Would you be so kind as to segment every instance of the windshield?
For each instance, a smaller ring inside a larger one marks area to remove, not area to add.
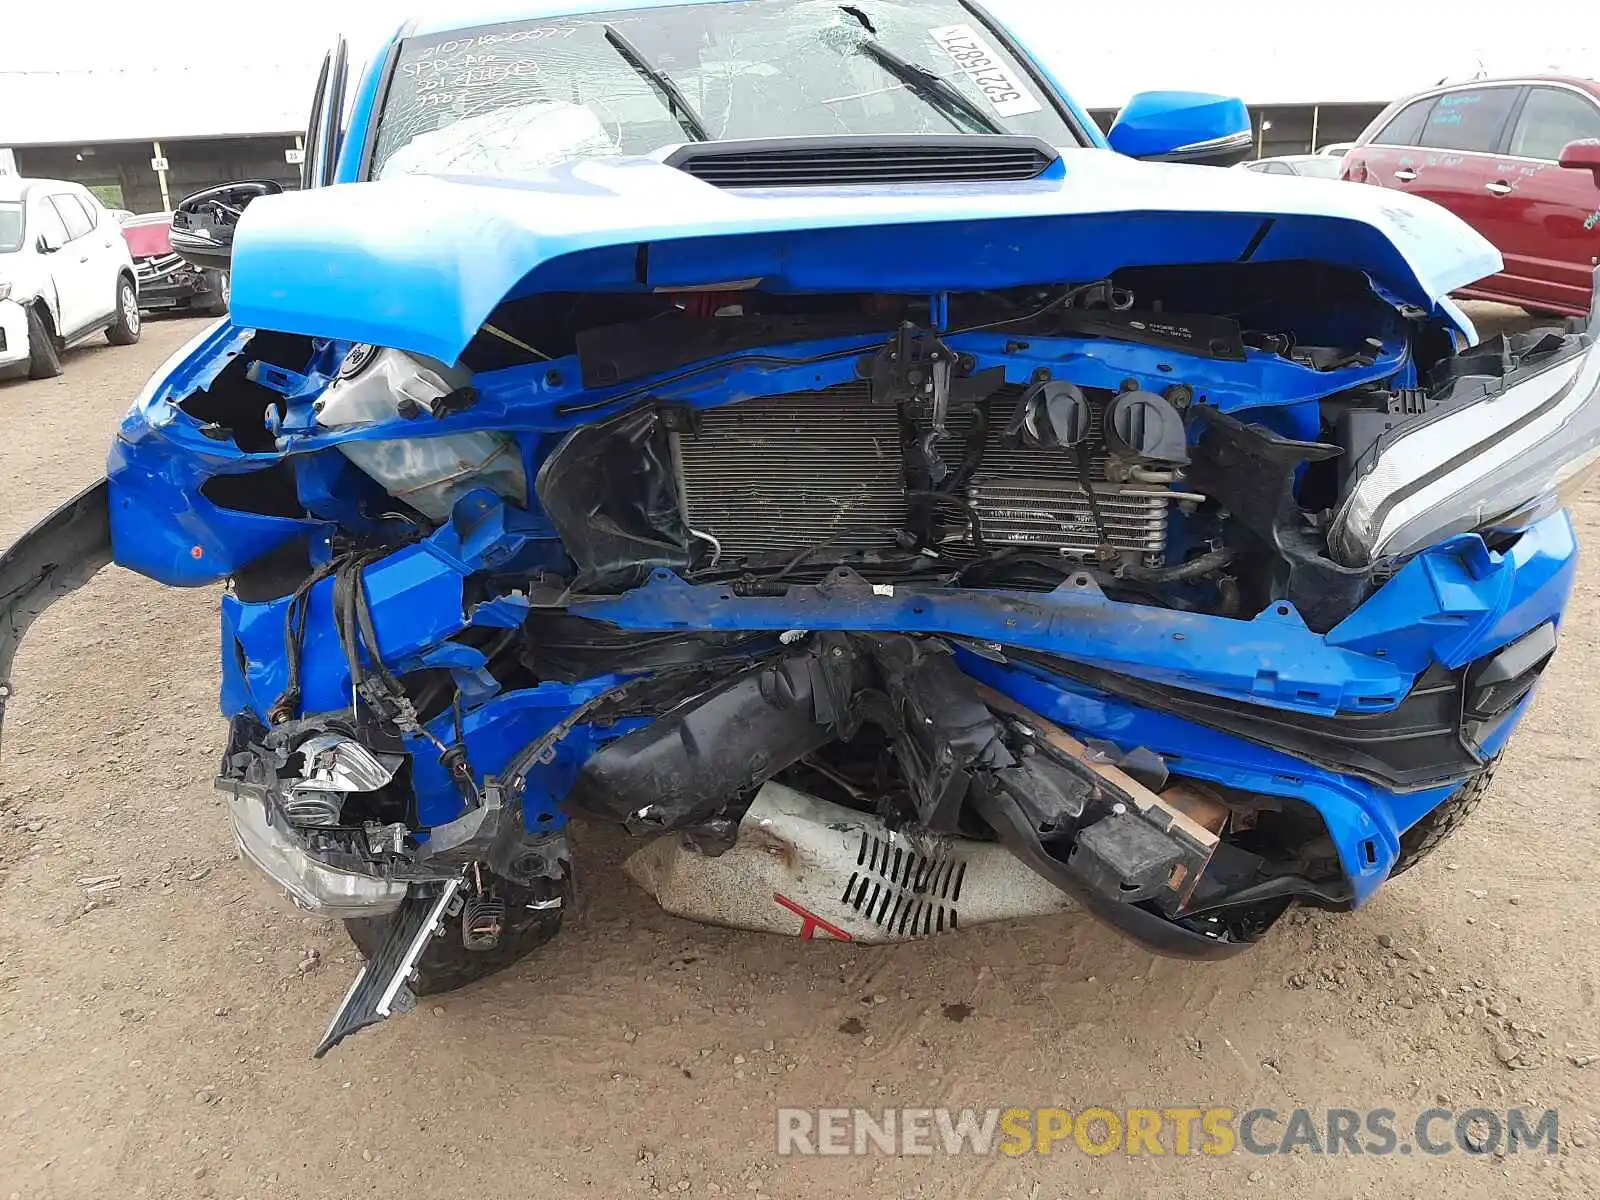
[[[14,252],[20,249],[23,241],[23,208],[21,203],[0,201],[0,253]]]
[[[1039,82],[959,0],[741,0],[514,22],[414,37],[402,42],[379,123],[370,177],[408,173],[513,174],[585,156],[647,153],[682,142],[783,136],[995,132],[1035,135],[1058,147],[1080,143]]]

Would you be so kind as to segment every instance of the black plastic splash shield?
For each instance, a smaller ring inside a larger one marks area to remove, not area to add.
[[[1192,420],[1201,431],[1185,475],[1188,485],[1222,503],[1272,554],[1273,596],[1293,603],[1311,630],[1324,634],[1364,601],[1371,589],[1371,570],[1336,564],[1324,554],[1323,539],[1311,530],[1294,497],[1294,475],[1301,465],[1338,457],[1339,446],[1288,439],[1260,425],[1247,424],[1232,416],[1210,408],[1196,408]]]

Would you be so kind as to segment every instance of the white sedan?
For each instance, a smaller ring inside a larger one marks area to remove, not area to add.
[[[1342,162],[1340,157],[1323,154],[1302,154],[1262,158],[1237,164],[1237,168],[1259,173],[1333,179],[1340,178]]]

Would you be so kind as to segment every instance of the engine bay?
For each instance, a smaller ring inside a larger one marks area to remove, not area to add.
[[[570,884],[564,825],[579,810],[716,855],[733,851],[756,798],[785,811],[860,813],[863,839],[954,839],[917,860],[981,861],[992,844],[1151,946],[1207,955],[1251,941],[1295,899],[1347,906],[1379,851],[1337,849],[1303,785],[1233,783],[1249,744],[1293,744],[1305,770],[1340,773],[1341,803],[1363,803],[1364,789],[1448,787],[1485,769],[1493,736],[1534,682],[1550,650],[1537,638],[1494,662],[1423,674],[1427,654],[1356,653],[1323,638],[1386,583],[1393,565],[1342,552],[1333,535],[1361,463],[1395,426],[1483,394],[1508,372],[1561,359],[1577,344],[1561,334],[1505,339],[1460,356],[1448,324],[1383,300],[1357,272],[1284,263],[1134,270],[1106,279],[967,295],[776,294],[751,286],[682,292],[512,295],[452,364],[393,347],[222,328],[209,372],[142,401],[112,468],[144,489],[171,487],[154,429],[200,474],[184,521],[143,525],[117,559],[171,583],[230,582],[222,607],[223,703],[234,729],[219,781],[262,857],[296,864],[307,896],[363,887],[382,904],[421,881],[462,878],[487,931],[507,898],[558,908]],[[1162,753],[1111,734],[1118,702],[1235,738],[1215,765],[1180,736]],[[890,869],[879,901],[847,887],[844,907],[880,932],[934,919],[926,897]],[[1511,681],[1474,708],[1465,696],[1484,671]]]
[[[845,566],[873,582],[1049,591],[1079,572],[1119,599],[1232,616],[1287,598],[1323,630],[1370,592],[1370,572],[1330,558],[1325,530],[1356,458],[1404,406],[1426,406],[1425,359],[1452,350],[1447,334],[1380,301],[1358,275],[1313,265],[1148,269],[1090,283],[978,295],[777,295],[752,289],[650,295],[544,295],[505,301],[454,365],[394,350],[259,333],[219,377],[178,404],[213,439],[280,454],[290,473],[220,474],[206,490],[222,506],[323,523],[333,542],[400,545],[437,526],[466,492],[483,486],[529,515],[547,537],[539,560],[543,581],[572,595],[617,594],[664,567],[691,581],[726,583],[736,594],[776,594]],[[261,564],[244,563],[242,586],[257,596]],[[283,565],[274,559],[262,595],[270,595]]]

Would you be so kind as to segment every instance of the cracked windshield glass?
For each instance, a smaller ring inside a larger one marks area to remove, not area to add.
[[[397,58],[376,142],[373,177],[412,173],[512,175],[580,157],[647,154],[684,142],[782,136],[947,133],[1034,135],[1060,147],[1081,144],[1031,73],[971,11],[955,0],[869,0],[845,5],[819,0],[761,0],[506,23],[407,39]]]

